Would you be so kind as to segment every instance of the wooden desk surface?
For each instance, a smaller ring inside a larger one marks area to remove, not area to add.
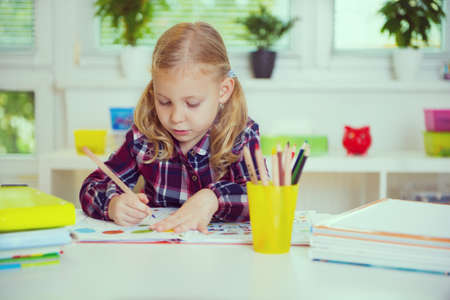
[[[254,253],[251,246],[222,245],[141,245],[73,244],[65,247],[60,265],[0,271],[0,299],[7,299],[193,299],[384,299],[450,299],[450,277],[417,273],[316,262],[312,262],[308,257],[308,247],[292,247],[290,253],[282,255],[266,255]]]

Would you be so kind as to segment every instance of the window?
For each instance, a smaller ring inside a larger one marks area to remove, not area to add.
[[[3,91],[0,91],[0,154],[31,154],[35,152],[35,113],[34,92]]]
[[[338,51],[343,50],[367,50],[395,48],[395,38],[379,32],[384,23],[384,17],[377,13],[386,1],[384,0],[372,0],[368,1],[352,0],[334,0],[334,50]],[[443,34],[442,30],[434,24],[430,32],[428,50],[434,49],[439,51],[442,46]]]
[[[0,0],[0,49],[30,49],[34,47],[34,0]]]
[[[205,0],[201,1],[185,0],[166,0],[169,5],[169,10],[163,10],[162,7],[156,9],[151,25],[153,36],[147,36],[137,44],[142,45],[153,46],[160,35],[171,26],[180,22],[189,22],[202,21],[207,22],[214,26],[221,34],[228,49],[238,49],[247,50],[253,47],[244,40],[239,38],[239,34],[244,32],[242,25],[236,24],[235,19],[239,17],[245,17],[251,11],[257,10],[260,0]],[[109,20],[100,21],[99,36],[99,45],[102,47],[114,47],[113,41],[117,38],[118,34],[111,28]],[[290,0],[266,0],[262,2],[268,6],[275,15],[284,20],[290,19]],[[289,35],[285,35],[277,44],[277,49],[285,49],[290,47]]]

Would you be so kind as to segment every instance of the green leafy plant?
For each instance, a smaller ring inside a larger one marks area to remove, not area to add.
[[[442,9],[442,1],[438,0],[388,0],[378,12],[384,16],[386,20],[381,30],[381,33],[388,32],[389,36],[395,36],[395,40],[398,47],[403,48],[419,48],[421,40],[426,44],[428,44],[428,35],[431,28],[431,23],[438,25],[440,25],[442,20],[445,16],[445,13]]]
[[[286,33],[291,29],[298,18],[295,18],[285,22],[270,13],[265,5],[260,4],[258,11],[250,12],[248,16],[244,18],[240,18],[236,19],[236,23],[244,25],[247,32],[241,36],[259,49],[257,50],[265,49],[269,49]]]
[[[138,40],[143,38],[145,34],[153,34],[149,25],[153,17],[156,3],[165,9],[169,9],[167,2],[164,0],[97,0],[94,5],[97,9],[95,15],[100,17],[103,20],[111,18],[111,26],[118,31],[121,31],[123,25],[123,31],[120,36],[113,43],[135,46]]]

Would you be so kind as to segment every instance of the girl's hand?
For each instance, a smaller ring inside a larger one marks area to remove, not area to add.
[[[111,200],[108,207],[108,213],[110,218],[117,224],[123,226],[130,226],[135,225],[139,223],[151,213],[150,207],[146,205],[149,201],[144,193],[134,194],[124,193],[118,196],[114,196]]]
[[[218,210],[218,200],[214,192],[209,189],[202,189],[196,193],[185,202],[175,213],[163,220],[152,225],[151,229],[161,232],[173,229],[176,234],[190,230],[197,230],[206,234],[208,233],[207,227],[213,215]]]

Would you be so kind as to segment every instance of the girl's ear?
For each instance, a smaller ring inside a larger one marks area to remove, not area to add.
[[[234,79],[230,77],[226,77],[222,82],[220,85],[219,90],[219,103],[224,104],[228,101],[234,89],[235,83]]]

